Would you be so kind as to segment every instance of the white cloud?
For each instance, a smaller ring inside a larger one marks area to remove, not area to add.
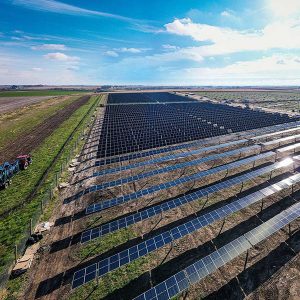
[[[50,61],[44,60],[39,56],[27,58],[25,60],[23,55],[17,55],[10,51],[3,51],[0,47],[0,84],[7,85],[16,84],[20,85],[31,84],[70,85],[71,84],[95,84],[96,82],[91,80],[85,72],[84,76],[81,72],[71,72],[67,70],[66,65],[55,64]]]
[[[90,16],[97,16],[111,18],[129,22],[137,21],[137,20],[119,15],[98,11],[86,9],[76,6],[53,0],[11,0],[12,4],[24,7],[30,9],[39,11],[43,11],[69,15]]]
[[[226,10],[221,12],[221,16],[226,17],[231,17],[232,16],[231,12],[230,12]]]
[[[300,70],[298,61],[300,57],[296,56],[282,55],[273,55],[260,58],[260,59],[249,61],[240,61],[224,67],[216,68],[187,68],[182,72],[182,76],[187,79],[187,78],[192,82],[200,82],[206,79],[206,80],[210,81],[223,79],[226,80],[239,80],[239,79],[251,81],[252,80],[257,81],[261,78],[263,81],[282,80],[284,83],[287,79],[294,83],[297,82],[300,84]]]
[[[285,18],[291,16],[300,14],[300,1],[298,0],[267,0],[266,3],[266,7],[272,12],[275,17],[281,17]]]
[[[166,31],[172,34],[185,36],[189,36],[196,41],[203,42],[211,42],[211,44],[193,48],[199,55],[206,56],[213,56],[248,51],[262,51],[272,49],[300,49],[300,20],[296,20],[292,19],[288,20],[284,20],[272,23],[264,27],[263,29],[254,31],[240,31],[222,27],[208,25],[206,24],[193,23],[191,19],[187,18],[183,19],[177,19],[172,22],[165,25]]]
[[[121,52],[136,53],[140,53],[144,50],[143,49],[135,48],[130,48],[122,47],[124,48],[117,49],[115,50],[119,50]]]
[[[179,49],[179,47],[172,45],[168,44],[164,44],[163,46],[162,44],[162,48],[170,50],[174,50]]]
[[[34,50],[57,50],[62,51],[67,50],[66,46],[63,44],[45,44],[37,46],[32,46],[31,49]]]
[[[69,62],[79,61],[80,59],[79,57],[73,56],[69,56],[63,53],[59,52],[54,52],[56,53],[49,53],[43,56],[43,57],[47,59],[60,61]]]
[[[104,53],[104,54],[108,56],[114,57],[118,57],[120,55],[115,51],[109,50]]]

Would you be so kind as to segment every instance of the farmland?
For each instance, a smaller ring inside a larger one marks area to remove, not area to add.
[[[178,297],[215,299],[226,295],[227,299],[239,299],[244,297],[268,299],[269,294],[296,296],[299,285],[298,280],[286,278],[288,270],[299,273],[299,213],[300,180],[298,159],[300,132],[298,118],[205,102],[165,93],[124,94],[112,94],[101,98],[101,105],[97,110],[95,121],[78,157],[76,169],[68,176],[69,186],[57,192],[55,204],[47,214],[47,219],[54,222],[54,226],[42,241],[42,247],[47,250],[37,254],[32,267],[26,274],[8,283],[8,297],[35,299],[135,299],[143,299],[151,293],[165,293],[163,299]],[[50,135],[57,139],[70,124],[72,117]],[[8,220],[10,228],[18,228],[14,214]],[[208,261],[217,259],[219,254],[223,259],[208,266]],[[35,200],[27,206],[35,205]]]
[[[5,159],[11,159],[17,155],[18,151],[30,151],[34,159],[34,164],[28,169],[20,173],[13,178],[13,184],[6,191],[1,191],[0,200],[1,211],[0,232],[1,247],[0,251],[1,261],[0,270],[1,278],[5,277],[6,268],[11,262],[14,255],[14,245],[22,244],[22,241],[28,237],[28,225],[31,218],[36,222],[41,217],[40,204],[53,186],[53,178],[58,171],[68,158],[68,153],[74,146],[70,143],[74,139],[79,138],[81,131],[84,130],[85,123],[80,124],[81,120],[85,120],[85,116],[94,106],[99,97],[82,96],[72,97],[47,100],[42,103],[17,110],[12,113],[1,115],[1,120],[6,126],[1,127],[2,132],[0,137],[10,135],[10,139],[3,138],[1,156]],[[45,174],[47,174],[39,188],[37,194],[32,195],[33,189],[38,185]],[[24,143],[20,144],[20,139],[21,135],[24,139]],[[11,137],[15,131],[15,141]],[[72,140],[68,140],[72,134]]]
[[[248,103],[252,107],[262,107],[268,109],[280,111],[295,112],[299,112],[300,91],[291,91],[285,90],[287,91],[223,91],[201,92],[195,92],[200,96],[215,100],[219,102],[223,102],[225,101],[229,103],[242,104]]]
[[[69,95],[76,94],[80,94],[87,93],[86,91],[74,90],[18,90],[16,91],[0,91],[0,97],[32,97],[51,96]]]

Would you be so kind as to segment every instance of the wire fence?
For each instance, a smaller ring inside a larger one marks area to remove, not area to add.
[[[13,255],[8,259],[0,274],[0,288],[4,288],[10,276],[17,259],[25,252],[27,245],[27,241],[33,232],[41,217],[45,213],[45,209],[47,206],[53,199],[58,188],[60,179],[68,169],[72,158],[80,151],[89,135],[90,132],[96,119],[91,120],[92,116],[95,112],[101,101],[101,96],[95,99],[95,101],[77,125],[63,145],[58,153],[40,179],[38,184],[36,185],[31,193],[31,200],[36,199],[37,206],[33,212],[28,224],[27,228],[25,228],[21,239],[11,248]]]

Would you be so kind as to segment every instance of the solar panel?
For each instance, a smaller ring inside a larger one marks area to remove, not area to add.
[[[261,144],[264,148],[265,147],[276,145],[282,145],[284,143],[290,143],[298,141],[300,139],[300,135],[292,135],[294,136],[290,136],[279,139],[274,140],[266,142]],[[300,131],[300,128],[299,129]]]
[[[201,259],[157,285],[135,298],[133,300],[154,300],[169,299],[186,290],[193,284],[197,283],[202,279],[211,274],[219,268],[248,250],[256,244],[262,241],[296,219],[300,216],[300,203],[297,203],[264,223],[208,255]]]
[[[290,181],[282,181],[269,187],[262,189],[223,206],[186,222],[169,230],[157,235],[129,248],[102,260],[98,264],[98,276],[100,277],[122,266],[148,254],[174,241],[194,232],[199,229],[226,217],[267,197],[278,192],[279,190],[273,187],[280,186],[281,190],[290,186],[297,182],[300,182],[300,174],[297,174],[290,177]],[[74,287],[78,286],[77,282],[82,282],[82,279],[87,272],[84,269],[90,268],[87,267],[76,272],[75,272],[72,286]],[[265,190],[269,190],[266,196],[264,193]],[[95,279],[91,275],[90,280]],[[83,281],[88,282],[85,278]],[[272,193],[269,192],[270,189]]]
[[[128,170],[144,166],[168,161],[180,158],[182,158],[211,151],[225,148],[237,145],[244,144],[248,142],[246,139],[241,139],[243,140],[239,140],[226,143],[203,148],[200,149],[192,150],[182,153],[173,154],[153,159],[136,163],[109,169],[102,170],[93,174],[93,176],[99,176],[103,175],[110,174],[126,170]],[[95,162],[95,166],[98,166],[99,161]]]
[[[237,184],[240,184],[254,178],[273,171],[277,169],[291,165],[293,161],[290,159],[283,160],[285,161],[275,163],[269,166],[258,169],[247,173],[215,184],[197,191],[168,201],[151,207],[130,215],[86,231],[82,233],[81,238],[81,243],[84,243],[96,238],[100,237],[131,225],[146,219],[162,213],[185,204],[228,188],[233,186]]]
[[[111,157],[96,161],[96,165],[99,166],[125,161],[141,158],[163,153],[191,147],[196,146],[203,145],[207,143],[207,139],[203,139],[192,142],[187,143],[183,143],[179,145],[168,146],[163,148],[157,149],[153,149],[141,152],[141,151],[133,153]],[[292,122],[290,123],[279,124],[277,125],[263,128],[249,131],[247,131],[239,135],[245,138],[253,138],[253,134],[259,134],[267,132],[266,136],[257,136],[253,139],[259,139],[266,138],[267,135],[275,130],[287,128],[294,126],[299,126],[300,122]],[[94,155],[92,158],[96,158]],[[211,140],[211,138],[208,139]]]
[[[230,151],[217,154],[192,160],[186,162],[180,163],[173,165],[155,169],[144,173],[140,173],[140,174],[127,177],[118,179],[113,181],[107,182],[97,185],[97,190],[100,190],[117,186],[122,184],[126,184],[150,177],[168,172],[171,172],[176,170],[201,164],[206,162],[213,161],[224,158],[229,157],[236,155],[243,154],[247,156],[253,155],[253,152],[260,152],[260,146],[254,145],[255,146],[246,147],[237,149]],[[99,176],[96,174],[94,173],[94,176]]]
[[[300,145],[300,143],[295,143],[297,144],[290,145],[280,149],[277,149],[276,152],[281,154],[293,150],[293,152],[295,152],[299,151]]]
[[[272,133],[269,133],[262,135],[251,138],[252,140],[256,140],[268,138],[275,136],[286,134],[299,131],[300,129],[298,122],[295,122],[297,127],[295,128],[293,128],[285,130],[280,131],[276,131]]]
[[[147,188],[134,193],[108,200],[103,201],[100,203],[92,204],[86,208],[86,213],[88,214],[104,210],[105,209],[119,205],[123,203],[137,199],[143,196],[151,194],[161,190],[167,189],[178,185],[197,180],[214,174],[241,166],[253,162],[255,162],[262,159],[271,158],[276,154],[271,151],[265,153],[254,156],[227,164],[210,169],[203,171],[187,176],[179,178],[175,180],[164,183]],[[97,186],[93,186],[71,197],[72,200],[75,200],[84,195],[97,190]]]
[[[239,132],[251,129],[259,128],[282,123],[291,122],[298,119],[284,114],[273,114],[266,112],[230,106],[221,104],[192,101],[188,103],[141,104],[129,105],[121,105],[107,106],[104,117],[97,155],[99,158],[133,152],[138,152],[147,149],[212,137],[224,135],[230,132]],[[177,99],[178,96],[169,94],[168,97]],[[121,96],[131,98],[130,94]],[[149,95],[144,94],[147,98]]]

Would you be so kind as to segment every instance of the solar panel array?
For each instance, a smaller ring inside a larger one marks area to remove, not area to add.
[[[167,211],[185,204],[199,199],[203,197],[208,196],[239,184],[244,183],[254,178],[270,172],[274,171],[278,169],[287,167],[291,165],[293,161],[290,159],[283,160],[285,161],[275,163],[271,165],[254,170],[242,175],[237,176],[232,178],[212,185],[201,189],[195,192],[192,192],[188,194],[165,202],[161,204],[158,204],[127,216],[92,229],[86,231],[82,233],[81,238],[81,242],[84,243],[96,238],[100,237],[118,230],[129,226],[136,223]]]
[[[179,159],[187,157],[194,155],[202,154],[207,152],[210,151],[220,150],[224,148],[235,146],[248,143],[248,140],[244,139],[240,140],[239,140],[226,143],[212,146],[208,147],[204,147],[193,150],[188,151],[175,154],[172,154],[144,161],[126,165],[117,167],[116,168],[104,169],[100,171],[96,172],[94,172],[93,176],[99,176],[109,174],[111,174],[122,171],[129,170],[136,168],[155,164],[165,162],[172,160]],[[98,160],[94,166],[98,166],[97,162],[99,162]]]
[[[300,174],[296,174],[286,179],[255,192],[239,199],[214,210],[198,217],[194,217],[193,219],[171,229],[157,235],[129,248],[102,260],[97,263],[75,272],[73,279],[72,287],[74,288],[93,279],[97,276],[101,277],[109,272],[148,254],[168,244],[189,234],[218,220],[223,219],[227,216],[263,199],[295,184],[300,182]],[[89,272],[90,268],[94,269],[93,275]]]
[[[143,200],[144,197],[163,190],[189,183],[194,183],[211,175],[221,174],[223,179],[210,185],[189,191],[183,195],[147,206],[137,212],[132,212],[94,228],[84,231],[81,236],[82,244],[158,215],[191,202],[207,196],[204,206],[210,195],[240,185],[255,178],[289,166],[299,161],[288,158],[280,162],[274,162],[279,157],[272,151],[261,153],[263,145],[274,148],[297,141],[298,136],[282,137],[287,133],[296,133],[300,128],[296,118],[291,118],[286,115],[268,113],[218,104],[198,102],[192,99],[168,93],[137,93],[121,94],[109,94],[103,122],[99,123],[101,130],[93,133],[95,142],[99,137],[96,166],[136,159],[164,153],[166,155],[103,169],[93,173],[93,177],[106,175],[148,166],[156,168],[131,176],[119,174],[117,180],[107,181],[89,187],[65,200],[75,200],[90,193],[159,175],[188,167],[196,166],[212,161],[222,165],[180,177],[176,179],[151,186],[130,194],[124,194],[112,199],[106,199],[86,207],[86,215],[120,205],[133,200]],[[140,242],[113,252],[104,259],[93,258],[91,264],[75,272],[72,281],[72,289],[80,286],[134,261],[202,228],[217,221],[222,220],[236,212],[290,187],[300,183],[300,173],[256,191],[241,197],[242,193],[224,203],[219,203],[218,207],[200,215],[201,211],[180,222],[168,223],[168,230],[164,227]],[[245,251],[300,215],[300,207],[295,205],[270,220],[203,258],[141,295],[136,299],[169,299]],[[207,141],[206,139],[231,133],[244,132],[220,138]],[[159,168],[155,164],[166,163],[174,160],[175,164]],[[255,165],[272,161],[274,163],[252,170]],[[232,158],[233,162],[224,164],[223,158]],[[282,139],[269,142],[269,139],[279,135]],[[226,178],[230,170],[235,170],[233,177]],[[217,151],[217,154],[207,155],[209,151]],[[170,153],[175,150],[185,150],[180,153]],[[192,156],[203,154],[207,156],[196,158]],[[190,160],[181,162],[177,161],[183,158]],[[286,152],[298,146],[289,147]],[[247,172],[240,175],[241,169]]]
[[[107,104],[120,104],[143,103],[158,103],[179,102],[195,102],[196,100],[189,97],[185,97],[178,95],[173,94],[164,92],[149,92],[145,93],[119,93],[109,94],[108,97]]]
[[[126,184],[150,177],[184,168],[199,165],[211,161],[215,161],[221,159],[232,157],[239,155],[244,154],[244,156],[249,156],[254,154],[257,152],[259,153],[261,148],[257,145],[253,145],[253,146],[241,148],[226,152],[209,156],[203,157],[185,162],[173,165],[155,169],[144,173],[123,178],[118,179],[113,181],[107,182],[97,185],[97,190],[99,190],[114,187],[122,184]],[[97,174],[94,173],[94,177],[99,175]]]
[[[191,101],[191,103],[142,104],[126,105],[111,105],[107,106],[103,121],[97,156],[100,158],[138,151],[142,150],[211,137],[223,135],[229,132],[237,132],[269,126],[277,124],[291,122],[296,120],[296,118],[290,118],[288,115],[276,114],[229,106],[228,105]],[[167,98],[171,101],[173,97],[186,99],[176,95],[166,93],[165,97],[162,92],[161,98]],[[110,99],[117,97],[130,97],[131,94],[109,94]],[[136,99],[140,99],[139,94]],[[146,96],[151,98],[151,94]]]
[[[173,145],[161,148],[127,154],[120,155],[113,157],[104,158],[95,162],[95,166],[101,166],[109,164],[131,160],[150,156],[167,152],[174,151],[182,149],[187,149],[190,147],[205,145],[208,142],[205,140],[197,140],[192,142],[184,143],[177,145]],[[255,141],[263,139],[267,139],[279,134],[279,135],[283,135],[285,131],[291,130],[295,130],[299,131],[300,129],[299,127],[286,130],[287,128],[296,126],[300,126],[300,122],[289,122],[291,123],[286,123],[259,129],[254,132],[258,132],[258,136],[253,137],[253,131],[249,132],[242,133],[243,138],[248,138]],[[281,132],[280,130],[278,133],[275,131],[280,129],[285,129]],[[263,133],[263,135],[259,134]]]
[[[192,285],[209,275],[232,260],[278,231],[285,226],[289,224],[300,216],[300,203],[297,203],[264,223],[208,255],[167,279],[134,299],[135,300],[167,300],[188,289]]]
[[[210,175],[216,174],[220,172],[225,171],[239,167],[250,163],[254,163],[262,159],[273,158],[275,153],[271,151],[265,153],[254,156],[227,164],[203,171],[187,176],[182,177],[171,181],[150,187],[139,191],[134,193],[129,194],[112,199],[103,201],[100,203],[92,204],[86,208],[86,213],[88,214],[104,210],[121,204],[130,201],[138,199],[140,197],[144,196],[166,189],[182,184],[183,184],[204,178]],[[84,195],[98,190],[98,186],[95,185],[71,197],[71,199],[75,200]],[[100,189],[102,188],[100,185]]]

